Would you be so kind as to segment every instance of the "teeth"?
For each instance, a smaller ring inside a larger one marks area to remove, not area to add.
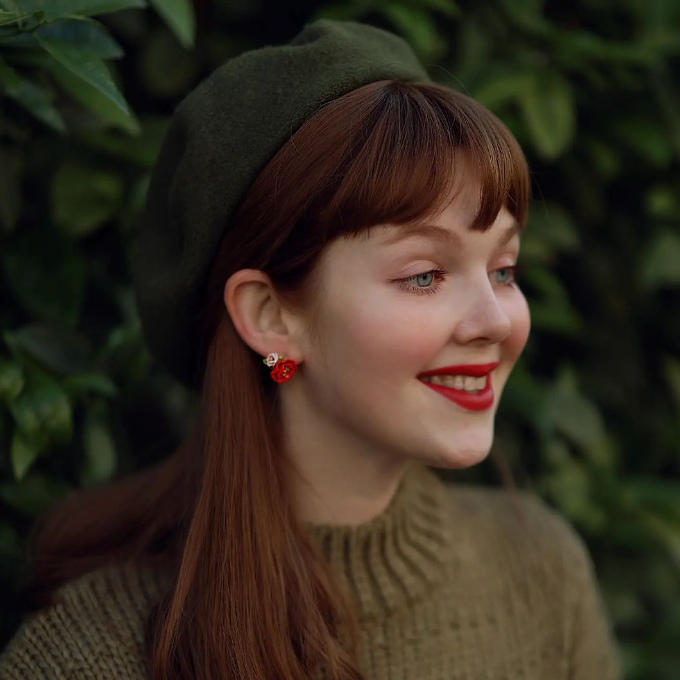
[[[424,377],[421,379],[426,382],[440,385],[474,393],[486,388],[487,376],[477,378],[469,376],[463,376],[459,375],[455,376],[443,375],[436,376]]]

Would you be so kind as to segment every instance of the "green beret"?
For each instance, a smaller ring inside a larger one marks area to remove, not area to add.
[[[356,22],[322,19],[306,24],[301,32],[287,44],[247,51],[221,65],[182,100],[171,117],[150,181],[137,242],[133,271],[136,300],[148,348],[172,374],[191,387],[198,387],[204,362],[196,335],[197,317],[204,303],[205,287],[212,262],[229,221],[246,193],[264,167],[300,126],[325,104],[365,84],[385,79],[432,82],[409,45],[401,38],[385,30]]]

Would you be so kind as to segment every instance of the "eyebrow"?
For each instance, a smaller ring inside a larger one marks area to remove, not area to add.
[[[459,235],[443,227],[435,225],[418,224],[416,225],[388,225],[386,226],[396,229],[396,233],[384,242],[387,245],[393,245],[408,238],[415,237],[424,237],[433,239],[447,245],[452,245],[463,250],[463,244]],[[518,233],[522,233],[523,229],[517,221],[514,221],[511,226],[502,233],[495,247],[499,248],[505,245]]]

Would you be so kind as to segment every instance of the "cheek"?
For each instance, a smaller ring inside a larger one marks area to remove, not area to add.
[[[400,374],[410,374],[433,354],[437,352],[441,341],[432,323],[432,316],[407,305],[401,308],[391,299],[387,305],[380,300],[372,301],[364,298],[337,311],[332,322],[335,329],[334,345],[339,353],[353,353],[350,361],[357,367],[374,374],[386,374],[394,377]]]

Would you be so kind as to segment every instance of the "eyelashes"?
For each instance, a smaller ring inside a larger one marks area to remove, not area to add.
[[[408,291],[417,295],[428,294],[435,294],[439,289],[448,271],[441,268],[435,268],[428,271],[409,277],[402,279],[397,279],[396,282],[399,283],[399,289]],[[512,277],[510,281],[500,284],[509,287],[518,287],[518,276],[525,270],[524,265],[518,265],[502,267],[493,272],[508,270],[512,272]],[[408,282],[430,274],[436,275],[435,285],[427,288],[412,285]]]

